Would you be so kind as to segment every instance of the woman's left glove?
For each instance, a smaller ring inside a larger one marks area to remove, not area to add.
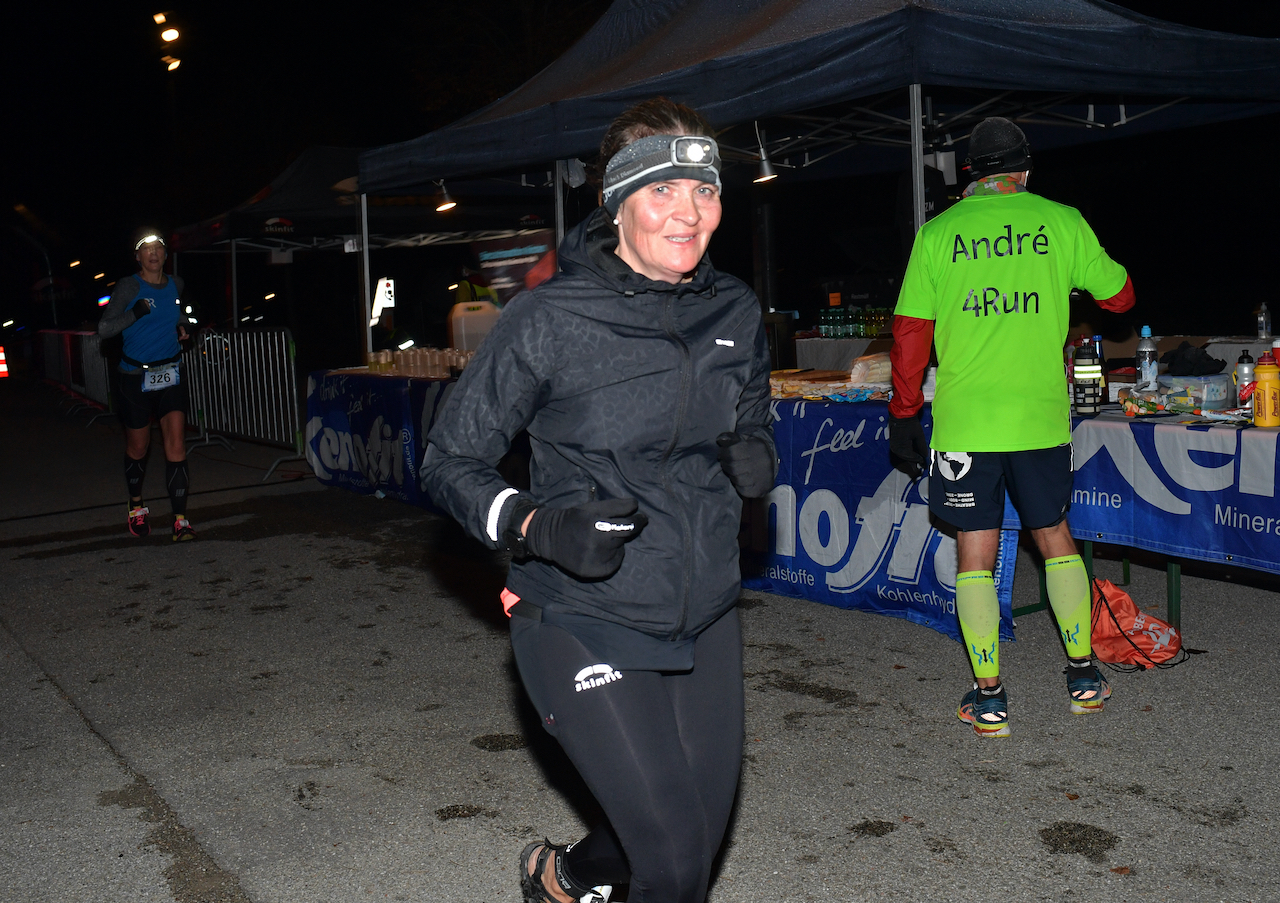
[[[768,442],[758,437],[744,437],[735,432],[724,432],[717,437],[716,443],[719,449],[719,458],[722,468],[742,497],[747,498],[761,498],[773,489],[777,467],[777,460]]]

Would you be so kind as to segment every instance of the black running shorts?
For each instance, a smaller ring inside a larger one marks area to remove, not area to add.
[[[999,529],[1003,521],[1006,490],[1025,528],[1038,529],[1054,526],[1066,516],[1070,506],[1073,477],[1072,447],[1069,443],[1052,448],[1012,452],[932,452],[929,481],[929,508],[935,516],[962,531]]]
[[[189,406],[189,395],[185,378],[186,370],[179,365],[181,380],[178,385],[155,391],[142,392],[143,371],[120,374],[117,395],[117,413],[123,425],[130,429],[143,429],[148,427],[152,418],[158,419],[169,412],[180,411],[185,415]]]

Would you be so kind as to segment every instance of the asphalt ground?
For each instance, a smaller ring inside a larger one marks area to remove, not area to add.
[[[260,482],[279,450],[245,443],[192,450],[190,517],[200,537],[190,544],[169,542],[158,435],[147,485],[157,532],[141,542],[126,534],[119,426],[64,412],[59,391],[17,376],[0,381],[0,463],[8,479],[0,501],[0,902],[137,901],[296,903],[370,900],[519,902],[516,854],[532,838],[573,839],[598,817],[593,801],[523,700],[496,597],[506,565],[444,519],[405,505],[319,486],[299,462]],[[1019,618],[1016,641],[1002,648],[1014,733],[1008,740],[979,740],[953,713],[971,678],[957,643],[908,622],[766,594],[744,593],[747,729],[739,801],[710,897],[711,901],[1280,901],[1275,834],[1280,797],[1276,582],[1252,574],[1188,566],[1182,585],[1185,644],[1204,651],[1174,669],[1110,675],[1115,695],[1100,716],[1069,715],[1061,647],[1046,611]],[[1165,573],[1159,560],[1134,566],[1130,590],[1143,609],[1164,612]],[[1038,594],[1034,563],[1023,553],[1015,583],[1016,606]],[[1120,562],[1099,559],[1099,575],[1120,581]]]

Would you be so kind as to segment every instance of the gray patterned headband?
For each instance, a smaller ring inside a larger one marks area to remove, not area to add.
[[[704,136],[652,135],[638,140],[625,147],[611,158],[606,167],[603,189],[604,206],[615,217],[623,200],[642,186],[656,182],[677,179],[694,179],[721,187],[720,174],[721,161],[715,139]]]

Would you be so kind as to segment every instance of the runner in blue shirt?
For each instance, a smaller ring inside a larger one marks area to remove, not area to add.
[[[190,308],[181,301],[183,281],[164,272],[167,245],[155,230],[143,230],[135,237],[134,248],[139,274],[118,279],[98,330],[100,337],[124,336],[117,402],[126,437],[125,473],[129,494],[128,530],[139,538],[149,535],[148,508],[143,505],[142,490],[150,444],[152,417],[160,422],[166,461],[166,483],[174,519],[172,541],[179,542],[194,539],[196,534],[185,514],[189,481],[184,432],[189,393],[181,366],[181,342],[188,337],[187,326],[191,323]]]

